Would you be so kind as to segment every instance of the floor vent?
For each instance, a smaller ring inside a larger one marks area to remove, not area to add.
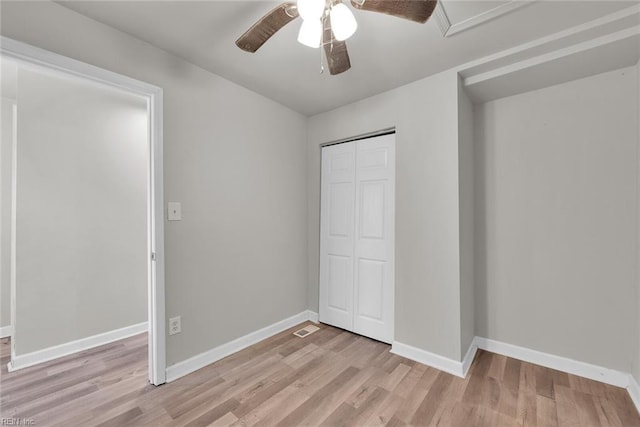
[[[295,335],[299,337],[305,337],[320,329],[319,327],[313,325],[309,325],[293,333]]]

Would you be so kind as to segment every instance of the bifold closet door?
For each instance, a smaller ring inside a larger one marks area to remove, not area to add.
[[[385,342],[392,342],[394,323],[394,263],[395,189],[395,135],[391,134],[323,148],[321,207],[320,303],[320,321],[334,325]]]
[[[355,159],[356,147],[355,143],[345,143],[322,148],[321,211],[321,249],[320,264],[319,321],[349,330],[353,330],[354,256],[355,175]]]

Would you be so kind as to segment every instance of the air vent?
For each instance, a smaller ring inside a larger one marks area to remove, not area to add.
[[[313,325],[309,325],[293,333],[295,335],[302,338],[307,336],[320,329],[319,327]]]

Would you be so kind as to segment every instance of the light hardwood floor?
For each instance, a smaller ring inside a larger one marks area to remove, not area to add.
[[[38,425],[84,426],[169,425],[181,426],[270,425],[288,426],[315,425],[516,426],[640,426],[640,417],[625,390],[480,350],[465,380],[391,354],[387,345],[328,326],[302,339],[291,335],[301,325],[248,348],[172,383],[157,387],[147,385],[147,347],[145,334],[17,372],[7,373],[6,365],[9,360],[9,340],[1,340],[0,417],[30,418]]]

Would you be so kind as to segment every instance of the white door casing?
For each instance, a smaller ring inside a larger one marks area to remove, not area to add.
[[[164,270],[163,149],[163,92],[162,88],[39,48],[0,35],[0,54],[19,63],[50,72],[92,81],[146,97],[148,101],[150,146],[149,155],[149,182],[147,203],[149,216],[148,231],[149,309],[149,381],[156,386],[166,382],[165,299]],[[15,274],[12,274],[12,326],[15,327]],[[15,210],[12,214],[12,230],[15,230]],[[12,236],[12,252],[15,252],[15,236]],[[12,266],[15,273],[15,255],[12,253]],[[13,182],[13,198],[16,192],[15,182]],[[13,174],[16,170],[15,158]],[[17,206],[14,199],[13,210]],[[12,358],[16,353],[12,348]]]
[[[395,134],[389,134],[358,141],[325,147],[322,151],[320,286],[320,321],[352,331],[388,343],[393,342],[394,322],[394,276],[395,202]]]

